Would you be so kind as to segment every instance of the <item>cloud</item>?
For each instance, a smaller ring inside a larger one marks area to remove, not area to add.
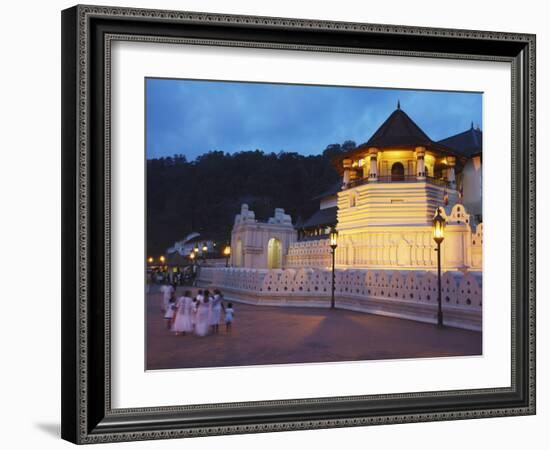
[[[147,79],[147,157],[151,158],[183,153],[190,161],[201,154],[214,149],[232,152],[259,148],[267,152],[284,150],[310,154],[320,153],[327,145],[351,139],[359,143],[366,141],[395,108],[399,98],[402,107],[435,141],[467,129],[471,121],[481,124],[481,94],[387,89],[310,86],[260,83],[222,82],[187,80]]]

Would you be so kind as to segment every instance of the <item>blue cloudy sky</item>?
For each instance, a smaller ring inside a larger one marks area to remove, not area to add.
[[[189,161],[210,150],[221,150],[231,153],[238,151],[260,149],[266,152],[290,151],[306,154],[319,154],[330,144],[352,139],[358,144],[365,142],[394,110],[399,99],[402,109],[435,141],[469,129],[471,122],[482,127],[482,93],[473,93],[342,87],[313,86],[255,83],[154,79],[146,79],[146,150],[148,159],[184,153]]]

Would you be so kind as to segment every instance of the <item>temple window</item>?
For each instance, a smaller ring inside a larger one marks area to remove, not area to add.
[[[357,197],[355,193],[351,193],[349,199],[349,206],[351,207],[355,207],[356,205],[356,197]]]

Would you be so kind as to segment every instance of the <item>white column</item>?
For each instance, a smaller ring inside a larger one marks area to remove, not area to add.
[[[424,159],[425,153],[425,147],[416,147],[415,150],[417,161],[416,175],[418,180],[423,180],[426,176]]]
[[[448,156],[450,157],[447,157],[448,166],[447,171],[447,179],[450,185],[450,187],[455,188],[456,184],[455,174],[455,170],[456,158],[452,156]]]
[[[377,161],[378,149],[373,147],[369,148],[370,162],[370,166],[369,181],[377,181],[378,175],[377,165]]]
[[[371,157],[367,156],[364,161],[362,168],[362,178],[369,178],[370,170],[370,158]]]
[[[343,177],[343,189],[346,189],[348,184],[350,181],[350,172],[352,165],[352,160],[346,157],[343,161],[344,174]]]

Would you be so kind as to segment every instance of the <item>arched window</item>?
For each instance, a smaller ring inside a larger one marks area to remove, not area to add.
[[[403,164],[400,162],[396,162],[392,165],[391,170],[391,180],[394,181],[403,181],[405,172]]]
[[[282,246],[280,241],[276,238],[272,238],[268,241],[267,252],[267,265],[269,269],[274,269],[281,268],[282,262]]]

